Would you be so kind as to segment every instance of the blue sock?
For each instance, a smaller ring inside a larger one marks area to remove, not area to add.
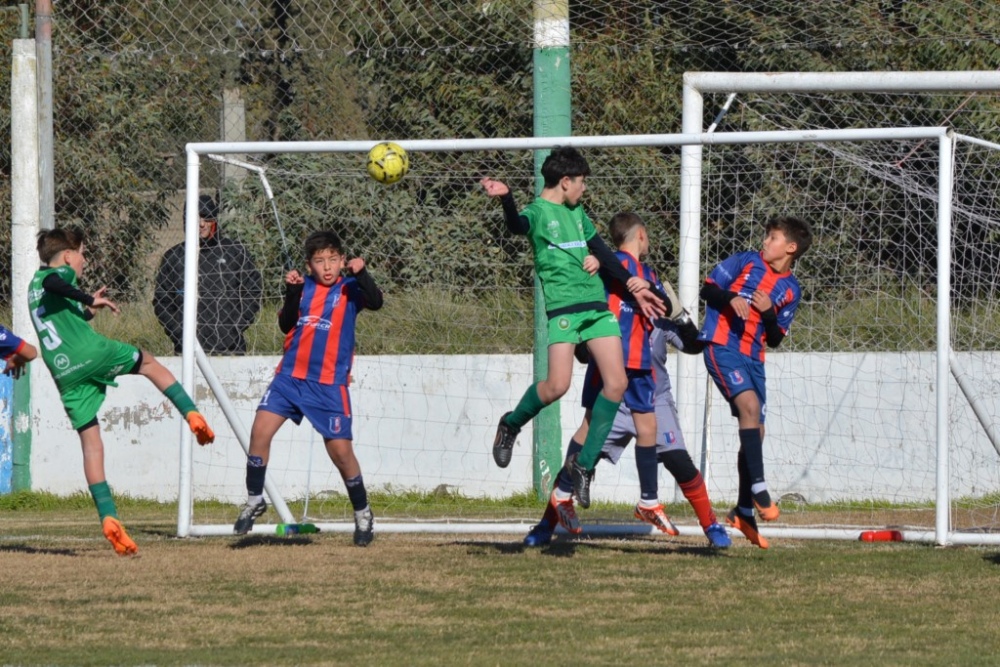
[[[360,474],[353,478],[345,480],[346,489],[354,511],[359,511],[365,509],[368,505],[368,499],[362,476]]]
[[[249,496],[261,496],[263,493],[267,466],[263,463],[263,458],[254,456],[248,456],[246,471],[246,487]]]
[[[658,460],[655,446],[641,447],[636,445],[635,452],[635,461],[640,484],[641,500],[654,502],[658,501]]]
[[[745,455],[745,460],[749,477],[751,484],[759,483],[764,481],[764,466],[762,450],[762,441],[760,429],[756,427],[747,429],[739,429],[739,438],[742,449]]]

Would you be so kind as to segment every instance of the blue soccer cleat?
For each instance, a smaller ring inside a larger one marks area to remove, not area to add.
[[[553,537],[554,527],[549,525],[545,522],[540,522],[532,528],[523,540],[523,544],[528,547],[540,547],[549,545]]]
[[[717,523],[714,523],[704,530],[705,534],[713,548],[724,549],[728,548],[732,545],[732,541],[724,527]]]

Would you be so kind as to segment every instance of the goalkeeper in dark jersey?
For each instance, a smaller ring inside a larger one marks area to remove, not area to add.
[[[79,433],[83,454],[85,476],[102,524],[104,534],[119,555],[133,555],[139,550],[119,521],[104,469],[104,448],[97,416],[109,386],[117,386],[114,380],[123,374],[138,374],[147,377],[174,405],[185,417],[198,442],[203,445],[214,441],[214,435],[190,397],[170,371],[147,352],[98,334],[90,324],[95,309],[107,308],[118,314],[118,305],[105,297],[106,287],[102,287],[91,295],[83,293],[77,282],[86,264],[83,232],[68,229],[56,229],[39,232],[37,249],[43,265],[31,279],[28,296],[30,313],[41,345],[43,361],[51,373],[72,426]]]
[[[618,320],[609,310],[603,283],[596,271],[601,267],[627,287],[649,319],[669,314],[665,295],[653,291],[647,281],[629,274],[599,235],[580,203],[590,169],[584,157],[573,147],[556,147],[540,168],[545,183],[540,196],[519,214],[509,187],[500,181],[484,178],[481,182],[488,195],[501,198],[507,226],[512,233],[527,235],[533,251],[535,271],[541,283],[548,320],[548,377],[530,386],[514,409],[501,417],[493,445],[494,460],[502,468],[510,464],[513,446],[520,429],[545,407],[563,396],[570,387],[576,344],[585,342],[604,380],[604,386],[594,403],[589,431],[581,451],[568,459],[566,465],[573,482],[573,493],[582,508],[590,505],[590,482],[601,450],[613,423],[628,382],[625,371]]]

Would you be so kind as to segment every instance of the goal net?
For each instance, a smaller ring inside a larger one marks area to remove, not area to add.
[[[940,177],[943,129],[909,128],[571,138],[592,164],[584,206],[600,230],[617,210],[639,211],[651,231],[651,266],[689,295],[716,262],[737,251],[760,246],[764,220],[777,213],[797,213],[812,222],[818,242],[796,267],[805,295],[790,337],[768,360],[768,418],[765,455],[769,482],[784,508],[778,534],[857,538],[859,529],[899,526],[915,539],[932,539],[940,493],[938,474],[950,470],[948,497],[957,529],[991,531],[998,486],[994,449],[980,419],[997,411],[990,387],[996,344],[991,265],[984,269],[997,154],[986,146],[960,141],[955,152],[955,220],[951,245],[955,283],[945,309],[937,309],[937,231],[942,219],[939,197],[951,189]],[[411,171],[400,183],[386,188],[365,176],[365,153],[375,142],[192,144],[188,147],[188,221],[201,193],[219,193],[223,233],[241,239],[264,278],[260,314],[246,333],[247,356],[207,356],[195,349],[193,327],[186,330],[182,376],[216,426],[217,443],[198,449],[183,435],[179,535],[228,534],[245,493],[245,445],[257,403],[273,377],[283,339],[276,322],[287,265],[303,267],[302,240],[312,230],[333,229],[343,238],[349,255],[363,257],[386,296],[382,311],[361,313],[351,389],[355,445],[380,531],[526,531],[542,511],[533,487],[532,427],[522,430],[510,468],[497,469],[489,452],[497,422],[532,382],[533,278],[528,244],[506,232],[499,204],[484,195],[477,180],[487,174],[506,181],[523,207],[535,192],[534,152],[561,142],[549,139],[398,141],[410,153]],[[273,508],[254,526],[257,532],[274,531],[274,523],[307,520],[330,532],[354,528],[342,481],[307,422],[285,425],[272,443],[267,492]],[[693,382],[677,382],[678,400],[701,407],[683,424],[689,452],[705,469],[712,501],[720,515],[736,501],[735,428],[715,393],[706,393],[701,359],[696,359]],[[639,495],[631,452],[616,467],[600,464],[594,486],[595,506],[580,517],[594,532],[645,533],[650,527],[632,523],[628,507]],[[695,281],[679,275],[685,241],[680,206],[682,144],[704,143]],[[950,321],[955,368],[962,367],[980,416],[956,382],[946,382],[946,433],[939,428],[938,320]],[[580,367],[561,406],[562,443],[567,442],[581,418]],[[679,502],[669,508],[684,534],[701,534],[690,508]],[[661,499],[672,501],[673,480],[661,469]],[[942,465],[938,444],[944,439],[950,468]],[[188,324],[199,325],[192,300]],[[198,233],[188,224],[189,246]],[[906,170],[893,167],[905,155]],[[198,281],[189,264],[187,280]]]

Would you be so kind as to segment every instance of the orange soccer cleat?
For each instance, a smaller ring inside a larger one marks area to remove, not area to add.
[[[123,556],[137,554],[138,548],[136,544],[128,535],[119,520],[110,516],[106,516],[103,521],[102,527],[104,535],[112,545],[118,555]]]
[[[655,527],[663,533],[673,536],[678,536],[679,532],[677,528],[666,514],[662,504],[658,504],[652,507],[644,507],[640,505],[636,505],[634,511],[635,518],[645,522]]]
[[[769,542],[758,531],[756,521],[752,516],[748,517],[740,513],[737,508],[733,508],[726,516],[726,523],[730,526],[742,532],[749,541],[763,549],[769,548]]]
[[[192,432],[196,435],[197,442],[201,445],[212,443],[215,437],[214,432],[207,424],[203,416],[196,411],[192,411],[187,415],[186,419]]]
[[[770,522],[777,520],[780,515],[780,510],[777,505],[771,499],[770,495],[766,490],[754,495],[753,500],[753,504],[762,520]]]

